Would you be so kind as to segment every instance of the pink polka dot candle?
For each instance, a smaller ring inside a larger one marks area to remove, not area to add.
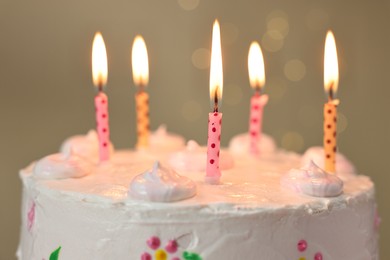
[[[220,27],[218,21],[216,20],[213,26],[211,55],[210,76],[210,98],[213,104],[213,112],[209,113],[208,128],[207,156],[206,173],[206,182],[213,184],[218,184],[221,176],[221,173],[219,165],[220,147],[220,137],[221,133],[222,113],[218,112],[219,107],[219,103],[222,97],[223,83],[222,58],[221,49]]]
[[[133,44],[132,53],[132,60],[133,80],[136,86],[138,86],[139,90],[135,97],[136,102],[137,124],[137,134],[138,138],[137,143],[137,148],[143,148],[148,147],[149,143],[150,128],[149,127],[149,95],[144,90],[148,83],[149,78],[148,57],[146,45],[142,36],[136,36]]]
[[[335,40],[333,33],[329,30],[326,37],[325,45],[324,60],[324,88],[328,95],[328,102],[324,106],[324,146],[325,166],[325,170],[330,173],[335,173],[336,166],[337,138],[336,140],[337,132],[337,105],[339,104],[339,100],[334,100],[334,94],[336,93],[338,86],[339,75],[338,74],[338,65],[337,52]]]
[[[255,155],[259,154],[259,143],[261,138],[262,128],[262,124],[263,110],[268,101],[268,95],[262,95],[261,91],[264,86],[265,82],[264,61],[262,52],[260,46],[257,42],[252,42],[250,46],[248,57],[248,69],[251,88],[255,89],[255,92],[251,99],[250,110],[249,122],[249,126],[250,146],[249,144],[250,153]]]
[[[97,123],[97,130],[99,142],[99,157],[101,162],[109,159],[109,148],[110,140],[109,136],[108,105],[108,100],[106,95],[103,91],[103,88],[106,84],[108,71],[106,50],[103,38],[100,32],[96,32],[93,42],[92,55],[92,68],[93,84],[97,87],[99,92],[95,98],[96,117]]]

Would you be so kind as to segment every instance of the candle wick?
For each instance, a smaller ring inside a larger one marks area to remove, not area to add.
[[[214,102],[214,112],[218,112],[218,90],[217,90],[218,88],[215,89]]]
[[[103,85],[101,81],[99,81],[98,86],[98,91],[101,92],[103,91]]]
[[[257,96],[261,95],[261,88],[258,84],[258,86],[256,86],[255,93],[256,97]]]
[[[332,82],[329,89],[329,101],[332,101],[334,97],[333,84]]]

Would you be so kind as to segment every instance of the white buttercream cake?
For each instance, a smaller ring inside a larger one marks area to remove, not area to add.
[[[253,156],[237,148],[238,142],[231,146],[231,156],[227,149],[220,153],[225,161],[220,185],[211,185],[204,182],[204,150],[192,141],[185,148],[182,140],[175,151],[164,151],[160,140],[158,144],[161,149],[154,149],[138,151],[113,151],[110,162],[96,163],[95,153],[85,148],[86,144],[79,135],[77,140],[70,138],[62,147],[69,147],[58,154],[51,155],[31,164],[20,173],[24,189],[23,194],[21,239],[17,255],[19,260],[89,260],[125,259],[158,260],[235,260],[239,259],[284,260],[298,259],[331,260],[359,260],[378,259],[378,220],[373,184],[368,177],[351,173],[338,172],[330,176],[320,168],[321,162],[316,163],[315,156],[322,151],[315,150],[312,162],[305,166],[313,150],[304,156],[280,150],[273,146],[265,155]],[[92,141],[90,133],[88,141],[94,150],[98,145]]]

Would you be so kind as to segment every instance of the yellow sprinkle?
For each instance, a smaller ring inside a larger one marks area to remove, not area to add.
[[[301,257],[301,258],[298,259],[300,260],[306,260],[306,258],[305,257]]]
[[[167,258],[167,253],[162,249],[160,249],[155,252],[155,256],[156,260],[166,260]]]

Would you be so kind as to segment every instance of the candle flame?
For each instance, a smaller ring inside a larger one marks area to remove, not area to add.
[[[324,56],[324,85],[325,91],[329,93],[330,97],[331,96],[337,91],[339,78],[338,61],[336,45],[334,36],[332,32],[333,31],[328,31],[326,36]]]
[[[220,28],[218,20],[215,20],[213,27],[212,38],[211,58],[210,71],[210,83],[209,81],[210,98],[214,103],[215,109],[217,109],[218,104],[218,100],[222,100],[223,82],[222,57],[221,48]]]
[[[263,56],[262,51],[258,42],[255,41],[251,43],[248,55],[248,68],[250,83],[251,87],[257,90],[259,90],[264,87],[265,81],[265,77],[264,60]]]
[[[144,40],[142,36],[138,35],[139,36],[136,36],[133,43],[132,52],[132,60],[133,80],[134,82],[137,86],[144,87],[148,84],[149,78],[149,70],[148,55],[146,45]]]
[[[92,71],[93,81],[94,85],[100,88],[101,89],[107,82],[108,67],[107,64],[107,56],[105,44],[101,33],[97,32],[94,37],[92,51]]]

